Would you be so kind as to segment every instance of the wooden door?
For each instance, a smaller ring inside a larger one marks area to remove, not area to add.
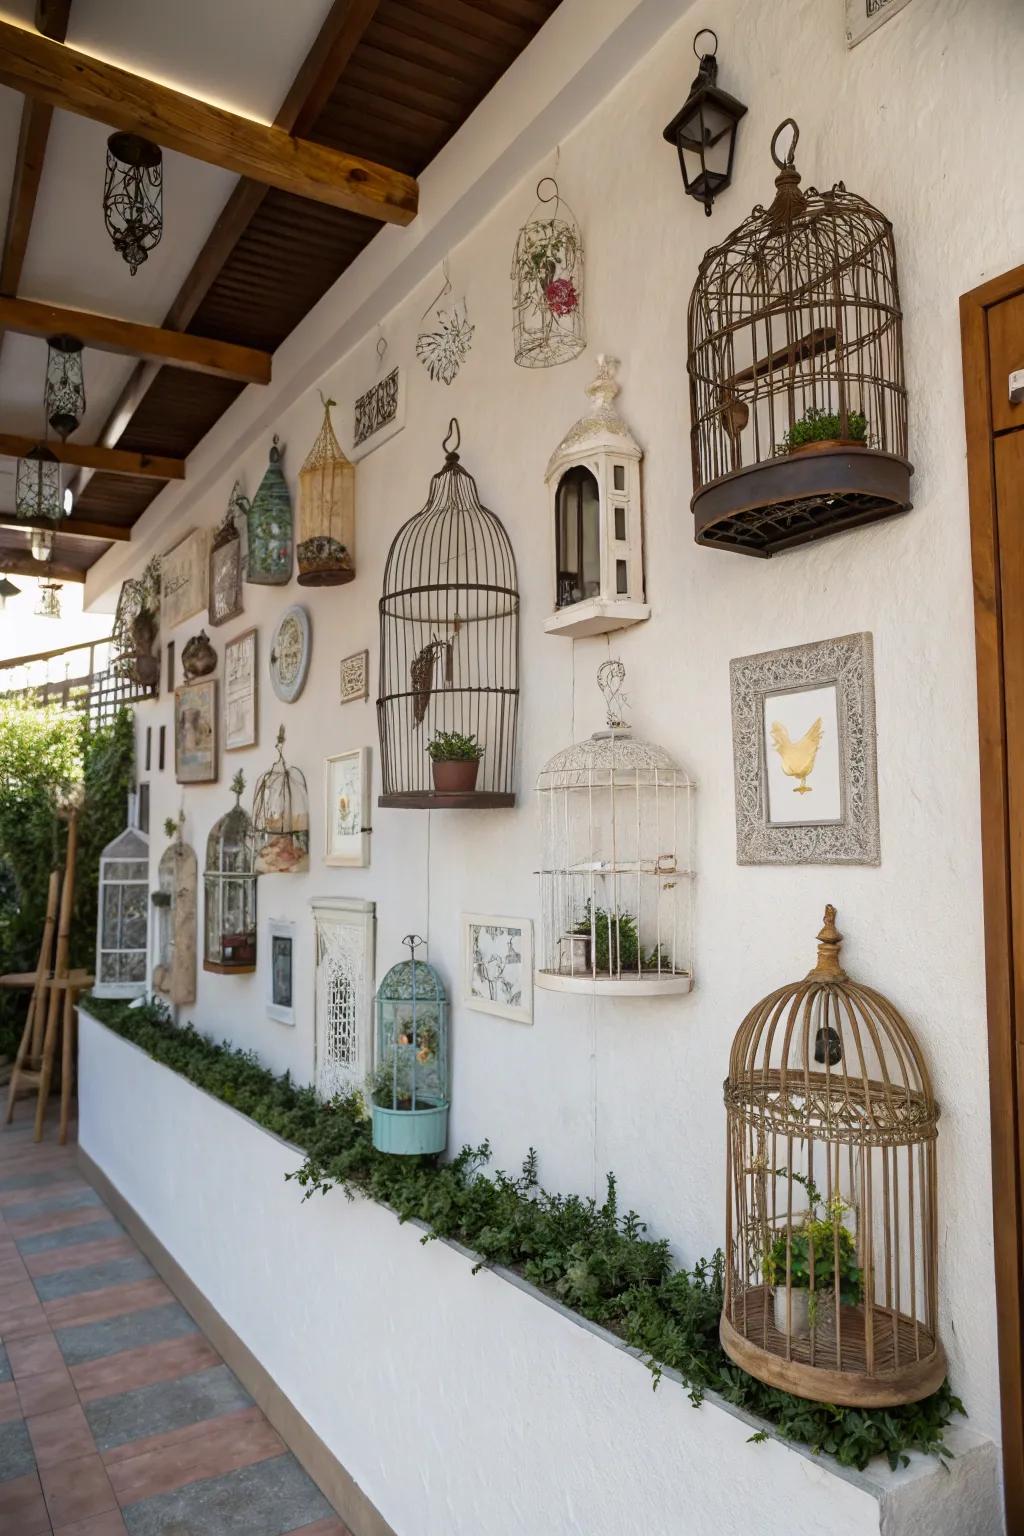
[[[1024,1532],[1024,956],[1024,401],[1010,400],[1009,373],[1024,369],[1024,270],[1023,266],[963,296],[961,310],[979,701],[980,762],[997,1303],[1007,1532]]]

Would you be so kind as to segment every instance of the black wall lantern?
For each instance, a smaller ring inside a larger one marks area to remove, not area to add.
[[[115,132],[107,141],[106,171],[103,200],[105,224],[114,245],[134,274],[160,240],[162,233],[162,154],[159,146],[139,135],[126,132]]]
[[[45,388],[45,411],[50,427],[64,440],[81,425],[86,403],[83,367],[83,343],[73,336],[61,334],[48,337],[48,347]]]
[[[15,516],[24,519],[48,520],[55,525],[60,521],[63,512],[59,461],[51,450],[41,443],[16,462]]]
[[[663,137],[677,147],[686,193],[703,203],[706,215],[710,216],[714,197],[730,184],[738,123],[747,110],[746,105],[717,87],[717,35],[708,28],[696,33],[693,46],[700,66],[685,105],[665,129]],[[714,39],[714,49],[708,53],[700,53],[697,43],[704,35]]]

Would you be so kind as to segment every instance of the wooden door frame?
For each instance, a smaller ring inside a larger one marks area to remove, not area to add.
[[[987,310],[1024,290],[1023,265],[961,296],[960,304],[975,623],[979,724],[980,772],[996,1295],[1003,1440],[1003,1466],[1007,1530],[1024,1532],[1024,1294],[1020,1140],[1022,1106],[1016,1092],[1024,1057],[1024,1019],[1020,1023],[1020,1040],[1015,1010],[1008,778],[1002,617]]]

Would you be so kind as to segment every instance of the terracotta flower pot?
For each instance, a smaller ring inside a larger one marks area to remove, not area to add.
[[[479,769],[479,759],[432,761],[432,770],[434,789],[440,793],[467,793],[475,790]]]

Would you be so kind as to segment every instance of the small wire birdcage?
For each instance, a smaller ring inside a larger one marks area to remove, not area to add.
[[[803,981],[778,989],[753,1008],[734,1037],[725,1089],[728,1125],[726,1277],[720,1339],[726,1351],[741,1368],[772,1386],[815,1400],[864,1408],[915,1402],[939,1387],[945,1375],[945,1359],[937,1334],[938,1240],[936,1138],[939,1112],[921,1050],[906,1021],[881,994],[850,979],[839,963],[842,938],[835,926],[836,908],[828,906],[818,940],[818,963]]]
[[[759,205],[725,242],[704,254],[689,303],[688,338],[695,529],[697,542],[762,557],[844,529],[875,521],[911,506],[900,304],[893,227],[883,214],[839,183],[826,192],[802,188],[794,163],[798,126],[789,118],[775,131],[770,152],[778,168],[775,199],[767,210]],[[787,126],[793,134],[786,160],[779,159],[775,145]]]
[[[205,918],[204,969],[215,973],[234,974],[252,973],[256,968],[257,879],[253,866],[252,822],[239,802],[246,783],[242,773],[237,772],[230,788],[235,796],[235,805],[213,825],[208,838],[204,876]]]
[[[608,704],[608,728],[561,751],[544,766],[538,781],[542,828],[541,941],[536,983],[546,989],[635,996],[688,992],[692,985],[692,798],[695,785],[662,747],[635,738],[624,722],[624,665],[611,659],[600,667],[597,679]]]
[[[536,185],[537,204],[517,236],[510,275],[515,285],[513,334],[515,363],[528,368],[550,367],[572,360],[584,350],[586,342],[583,307],[584,248],[580,228],[570,207],[561,199],[555,178],[545,177]],[[541,189],[549,184],[553,191],[544,194]],[[555,204],[549,215],[546,205]]]
[[[459,463],[459,426],[453,417],[444,443],[446,464],[432,479],[427,504],[399,529],[388,554],[380,603],[380,679],[377,709],[382,761],[382,806],[425,808],[451,806],[483,808],[514,805],[514,776],[518,702],[518,593],[515,557],[506,530],[497,516],[481,504],[474,478]],[[457,740],[467,752],[481,752],[478,787],[445,794],[432,786],[429,746],[436,752],[439,742],[451,745]]]
[[[324,419],[319,433],[300,471],[297,556],[299,583],[305,585],[336,585],[350,582],[355,576],[355,467],[342,452],[333,428],[330,412],[336,402],[328,398],[324,402]]]
[[[373,1144],[378,1150],[403,1155],[443,1152],[447,1136],[448,1096],[448,1005],[444,987],[436,970],[425,961],[416,958],[416,951],[425,941],[412,934],[403,941],[411,957],[389,969],[377,993],[376,1065],[370,1084]]]
[[[257,780],[253,801],[254,870],[257,875],[306,872],[309,866],[309,808],[306,778],[301,770],[288,765],[284,758],[285,730],[281,725],[276,738],[277,755],[273,766]]]
[[[254,497],[246,506],[247,540],[246,581],[251,584],[285,585],[291,579],[293,548],[293,516],[291,499],[281,466],[283,451],[279,446],[279,438],[275,434],[270,451],[268,467]]]

